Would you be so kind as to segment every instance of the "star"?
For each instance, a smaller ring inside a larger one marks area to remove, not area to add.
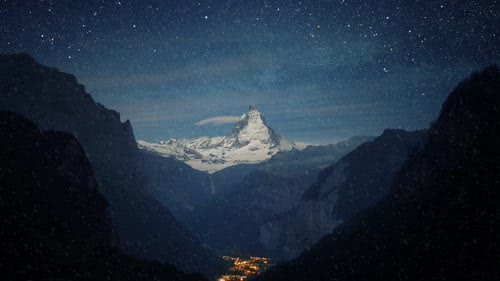
[[[307,111],[313,107],[303,96],[307,94],[318,100],[335,92],[345,91],[368,99],[388,98],[379,94],[386,92],[402,94],[400,101],[416,92],[429,94],[428,85],[435,84],[442,89],[453,87],[446,82],[459,79],[453,75],[498,61],[499,52],[494,43],[498,42],[499,33],[490,20],[498,17],[498,0],[482,0],[473,5],[458,1],[453,5],[448,5],[445,1],[430,3],[419,1],[366,1],[362,8],[346,0],[328,1],[266,1],[261,5],[248,1],[128,1],[124,0],[102,1],[83,1],[81,6],[69,5],[63,1],[27,1],[41,3],[30,5],[16,5],[0,0],[13,8],[0,9],[1,33],[0,47],[2,52],[26,51],[50,65],[73,71],[75,76],[86,77],[91,88],[107,106],[113,107],[117,100],[110,92],[91,80],[96,79],[96,71],[115,76],[140,75],[155,77],[167,76],[172,69],[179,69],[180,73],[191,79],[183,79],[180,74],[171,76],[165,89],[158,87],[165,81],[155,81],[146,85],[139,80],[136,87],[116,86],[116,92],[123,92],[123,101],[135,99],[142,92],[146,102],[157,103],[146,93],[157,92],[163,95],[185,95],[186,99],[205,92],[208,107],[238,112],[218,103],[208,93],[243,93],[251,96],[263,92],[291,92],[290,100],[297,104],[304,103],[305,107],[294,109]],[[411,113],[394,108],[394,112],[407,118],[408,128],[421,128],[430,120],[411,121]],[[427,104],[415,104],[414,111],[422,111],[430,116],[435,114]],[[158,136],[142,127],[137,134],[153,138]],[[352,83],[359,83],[359,88],[368,88],[371,96],[353,89]],[[375,134],[384,128],[367,127],[366,132]],[[361,127],[349,119],[344,123],[349,127]],[[411,83],[403,77],[414,77],[420,83]],[[271,71],[277,64],[284,65],[279,71]],[[277,116],[280,112],[278,108],[270,108]],[[339,104],[352,101],[339,98]],[[180,126],[187,135],[190,128]],[[381,79],[367,85],[364,81]],[[237,104],[238,94],[233,94],[235,100],[232,104]],[[401,79],[401,83],[394,83],[394,79]],[[441,69],[450,69],[445,75]],[[327,101],[325,107],[334,106]],[[406,5],[392,5],[396,2]],[[383,114],[382,106],[378,113]],[[392,123],[398,125],[399,119]]]

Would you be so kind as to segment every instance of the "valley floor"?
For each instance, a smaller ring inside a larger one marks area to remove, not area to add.
[[[231,266],[226,274],[222,275],[217,281],[239,281],[246,280],[250,277],[262,272],[268,268],[270,264],[270,259],[262,257],[251,257],[247,258],[241,257],[237,257],[223,256],[222,258],[227,261],[231,262]]]

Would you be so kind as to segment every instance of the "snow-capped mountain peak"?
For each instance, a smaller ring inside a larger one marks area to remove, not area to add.
[[[248,112],[242,116],[242,117],[235,125],[231,133],[223,139],[224,146],[237,147],[235,148],[246,146],[256,142],[273,147],[280,147],[281,145],[285,145],[282,150],[289,150],[296,145],[282,137],[266,124],[265,120],[262,115],[254,106],[250,106]]]
[[[167,157],[173,156],[199,170],[210,172],[214,172],[233,165],[245,163],[257,163],[266,160],[279,151],[290,150],[297,147],[294,143],[275,132],[272,128],[267,125],[265,120],[262,115],[254,106],[250,106],[248,112],[244,114],[234,126],[230,134],[224,137],[200,137],[192,139],[172,139],[155,144],[139,141],[138,144],[141,149],[146,149]]]

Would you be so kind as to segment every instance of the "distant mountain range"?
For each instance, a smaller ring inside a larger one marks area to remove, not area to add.
[[[215,193],[210,200],[194,209],[189,214],[185,222],[187,226],[201,237],[204,242],[223,253],[242,253],[254,255],[269,255],[270,253],[261,240],[261,227],[271,220],[288,213],[298,206],[304,193],[315,180],[318,173],[324,168],[334,163],[363,143],[372,140],[374,137],[354,137],[349,140],[326,146],[309,146],[302,150],[280,151],[270,159],[256,164],[245,164],[233,166],[211,174],[210,177]]]
[[[268,255],[268,245],[261,241],[261,228],[273,220],[290,212],[299,205],[302,195],[314,181],[318,173],[363,143],[372,140],[374,137],[358,136],[336,144],[317,146],[308,146],[301,149],[293,142],[280,135],[266,123],[261,113],[255,107],[251,106],[235,125],[230,134],[224,137],[202,137],[191,139],[173,139],[154,144],[141,141],[137,142],[144,156],[148,159],[149,178],[157,178],[152,189],[157,198],[171,209],[177,217],[213,249],[225,254],[238,252],[255,255]],[[182,161],[194,168],[208,173],[194,172],[181,165],[176,161]]]
[[[192,139],[172,139],[158,143],[150,143],[143,141],[138,141],[139,147],[145,150],[151,151],[160,155],[170,157],[174,157],[184,162],[198,170],[212,173],[234,165],[243,164],[252,164],[261,162],[269,159],[275,154],[281,151],[288,151],[297,148],[297,145],[279,134],[273,129],[267,125],[261,113],[255,107],[250,106],[249,111],[241,117],[232,130],[231,133],[223,137],[200,137]]]

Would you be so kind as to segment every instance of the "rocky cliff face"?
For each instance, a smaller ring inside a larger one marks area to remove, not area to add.
[[[206,243],[226,253],[237,252],[254,255],[269,255],[267,249],[259,238],[261,225],[279,218],[292,211],[299,204],[302,193],[314,182],[315,177],[322,167],[333,163],[365,141],[371,140],[371,137],[357,137],[334,145],[309,147],[303,150],[282,151],[274,155],[270,160],[252,165],[237,165],[212,174],[211,177],[215,192],[214,199],[194,211],[191,218],[186,221],[193,231],[199,234]]]
[[[159,280],[201,280],[200,276],[189,276],[168,265],[146,262],[124,256],[117,251],[117,241],[110,218],[106,210],[108,203],[100,193],[94,174],[82,148],[78,142],[72,135],[62,132],[40,132],[34,124],[25,118],[10,112],[0,112],[0,180],[0,210],[2,217],[0,224],[0,270],[4,279],[11,280]]]
[[[423,149],[411,156],[394,179],[388,196],[375,207],[358,214],[292,262],[279,266],[267,274],[262,275],[258,280],[498,280],[500,271],[497,265],[500,260],[500,248],[498,237],[500,213],[500,122],[500,70],[496,65],[473,75],[457,86],[445,101],[439,117],[431,127]]]
[[[77,138],[87,155],[103,194],[109,202],[109,209],[116,230],[120,236],[120,246],[127,253],[142,257],[171,263],[187,271],[202,271],[211,275],[217,267],[218,259],[214,258],[208,250],[204,249],[185,227],[178,222],[149,192],[145,185],[148,179],[145,175],[142,159],[129,121],[122,123],[119,114],[93,101],[91,97],[72,75],[60,72],[56,69],[43,66],[37,63],[30,57],[24,54],[0,55],[0,110],[12,111],[22,115],[33,121],[41,130],[55,130],[68,132]]]
[[[361,145],[343,157],[339,161],[320,172],[316,180],[304,193],[300,202],[296,208],[288,214],[273,221],[269,221],[261,227],[261,241],[277,258],[286,259],[294,257],[329,233],[336,227],[360,211],[376,204],[388,194],[392,178],[396,174],[412,152],[421,148],[423,144],[425,131],[409,132],[401,130],[386,130],[382,135]]]
[[[269,150],[268,153],[273,154],[279,151],[286,151],[297,147],[295,144],[277,133],[275,130],[268,126],[263,116],[254,106],[250,106],[248,112],[242,116],[240,120],[235,125],[232,131],[228,136],[224,137],[218,145],[226,147],[233,147],[240,148],[246,146],[252,146],[254,150],[259,149],[265,149]]]
[[[144,160],[145,173],[148,179],[147,186],[155,197],[162,203],[182,222],[186,224],[190,213],[195,211],[215,196],[217,189],[209,174],[194,169],[188,165],[172,157],[163,157],[146,150],[142,150],[141,155]]]

